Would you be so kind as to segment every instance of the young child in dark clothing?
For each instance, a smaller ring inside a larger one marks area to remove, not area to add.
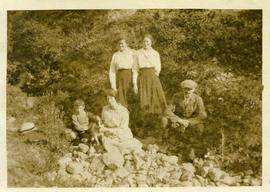
[[[72,140],[74,144],[82,143],[80,142],[86,143],[94,141],[98,142],[97,135],[96,135],[98,127],[101,121],[100,117],[93,114],[93,113],[85,111],[85,104],[83,100],[76,100],[74,104],[75,113],[72,116],[72,122],[74,126],[73,135],[70,140]],[[70,131],[69,132],[72,134]]]

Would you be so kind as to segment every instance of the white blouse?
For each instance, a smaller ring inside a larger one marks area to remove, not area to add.
[[[156,75],[158,76],[161,70],[161,67],[160,56],[158,52],[152,48],[148,49],[142,49],[144,48],[137,50],[137,61],[134,68],[138,72],[140,68],[154,68]]]
[[[112,109],[111,106],[108,105],[103,107],[102,114],[102,119],[105,126],[105,127],[113,129],[117,134],[117,136],[121,139],[129,139],[133,137],[132,133],[129,127],[129,113],[127,109],[121,105],[119,104],[117,108],[116,109]]]
[[[119,69],[133,69],[133,68],[135,61],[135,51],[131,49],[129,49],[125,51],[119,51],[114,53],[111,61],[109,73],[109,77],[111,85],[111,88],[116,89],[116,74]]]

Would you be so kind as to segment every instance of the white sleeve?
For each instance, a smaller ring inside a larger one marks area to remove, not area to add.
[[[132,73],[132,75],[133,79],[132,77],[133,86],[137,86],[137,81],[139,69],[138,56],[137,51],[134,51],[133,58]]]
[[[115,60],[115,54],[114,54],[111,61],[109,72],[109,78],[111,86],[112,89],[116,89],[116,72],[117,72]]]
[[[159,76],[159,74],[161,70],[161,65],[160,56],[158,52],[156,52],[155,59],[155,71],[157,76]]]

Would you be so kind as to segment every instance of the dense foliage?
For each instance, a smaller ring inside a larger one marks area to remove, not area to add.
[[[90,110],[99,114],[103,101],[99,93],[102,89],[108,87],[108,69],[112,54],[117,48],[116,40],[118,35],[124,33],[130,37],[129,44],[131,48],[137,49],[141,47],[141,39],[144,33],[151,33],[155,39],[154,47],[161,54],[162,67],[161,78],[168,100],[174,92],[178,91],[180,82],[187,78],[197,81],[200,86],[200,93],[204,100],[209,117],[207,127],[210,134],[216,134],[218,138],[226,138],[221,150],[227,155],[223,160],[225,165],[235,163],[236,165],[251,166],[259,171],[261,165],[261,116],[262,84],[261,80],[262,60],[262,12],[258,10],[71,10],[56,11],[9,11],[8,19],[8,82],[13,85],[19,86],[30,96],[52,95],[55,103],[68,113],[72,101],[76,98],[81,98],[86,101]]]

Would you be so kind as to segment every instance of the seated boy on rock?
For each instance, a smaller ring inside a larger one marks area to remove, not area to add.
[[[203,102],[202,98],[198,95],[194,93],[197,87],[197,83],[192,80],[186,80],[181,83],[182,92],[175,93],[172,99],[171,103],[167,109],[166,109],[162,118],[162,126],[165,131],[165,138],[168,137],[168,133],[171,129],[175,129],[182,133],[183,136],[186,136],[186,139],[190,139],[195,138],[195,140],[200,141],[203,139],[202,136],[204,129],[203,121],[207,116]],[[187,132],[191,134],[184,135],[184,132]]]
[[[69,129],[66,132],[70,140],[71,140],[76,144],[80,144],[78,143],[83,142],[85,143],[94,141],[98,142],[97,135],[96,135],[98,127],[101,121],[99,116],[97,116],[90,112],[86,112],[85,109],[85,105],[84,101],[79,99],[75,101],[74,106],[75,112],[72,116],[72,121],[74,129],[74,130]]]

